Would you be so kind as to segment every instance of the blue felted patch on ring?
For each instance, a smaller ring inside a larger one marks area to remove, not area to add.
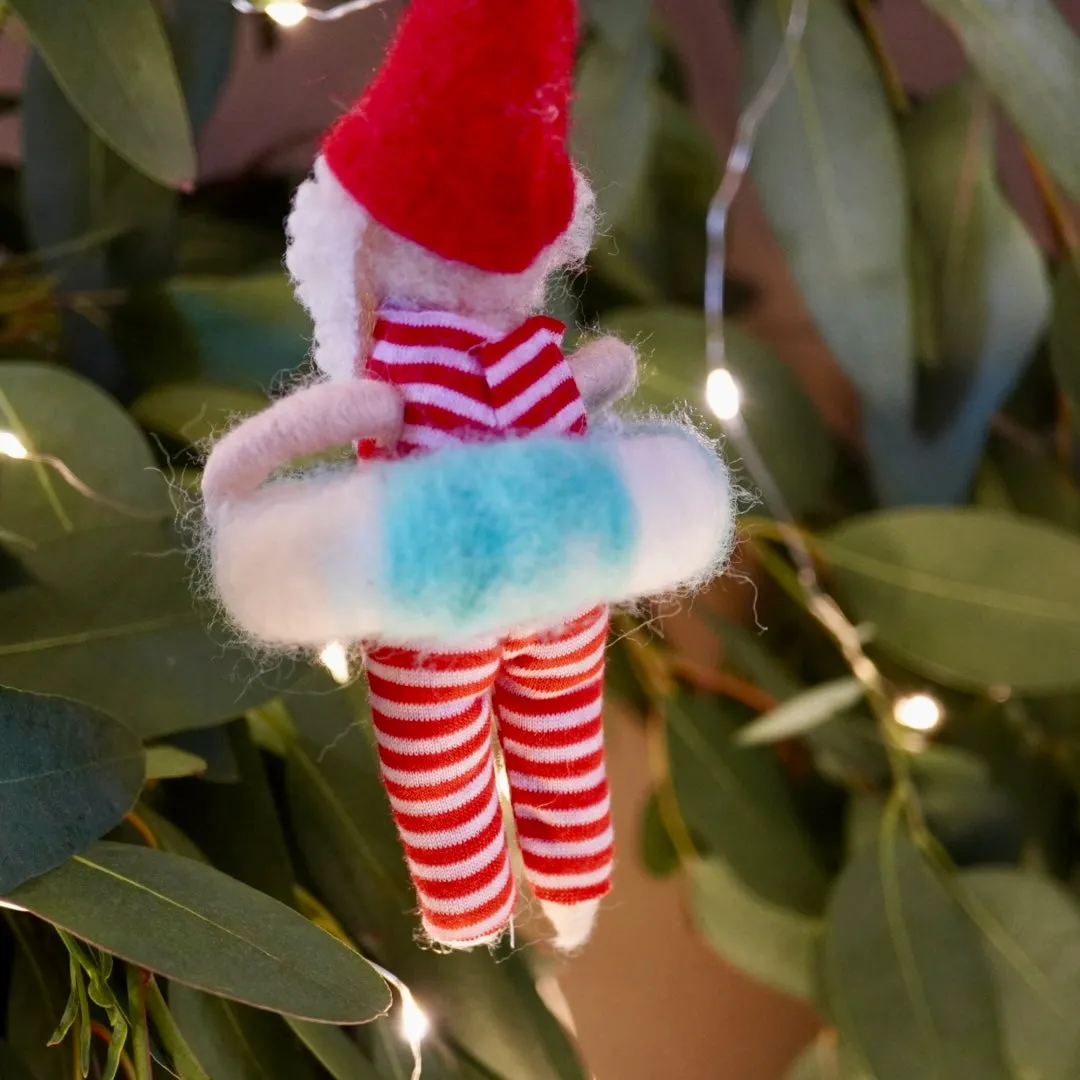
[[[586,438],[528,438],[497,443],[467,445],[386,465],[382,589],[395,607],[422,615],[431,634],[479,630],[518,616],[522,601],[534,596],[538,611],[574,610],[579,587],[567,570],[586,561],[597,568],[597,576],[618,581],[633,556],[637,535],[635,507],[606,445]],[[590,581],[602,590],[604,581]]]

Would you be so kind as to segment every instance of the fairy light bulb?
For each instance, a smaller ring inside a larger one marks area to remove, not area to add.
[[[264,9],[266,15],[279,25],[286,28],[291,28],[297,26],[307,18],[308,14],[306,6],[298,0],[272,0]]]
[[[348,655],[344,645],[339,642],[334,642],[327,645],[320,654],[320,660],[331,676],[340,685],[347,685],[351,679]]]
[[[418,1047],[430,1031],[431,1024],[427,1015],[420,1007],[411,993],[406,990],[402,995],[402,1009],[400,1021],[400,1031],[402,1036],[411,1047]]]
[[[928,693],[915,693],[898,698],[893,705],[893,713],[897,724],[909,730],[922,733],[932,732],[940,727],[944,719],[944,709],[940,701]]]
[[[729,422],[738,418],[742,407],[742,392],[730,371],[725,368],[717,368],[709,373],[706,385],[706,402],[721,422]]]
[[[29,455],[29,451],[18,437],[10,431],[0,431],[0,457],[6,457],[18,460],[25,460]]]

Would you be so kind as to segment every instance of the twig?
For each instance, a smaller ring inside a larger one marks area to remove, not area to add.
[[[671,660],[671,669],[673,674],[695,687],[741,703],[757,713],[766,713],[775,708],[778,703],[775,698],[752,683],[728,672],[712,670],[680,656]]]

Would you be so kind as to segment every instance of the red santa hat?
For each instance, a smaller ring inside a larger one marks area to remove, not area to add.
[[[402,20],[385,63],[356,105],[333,127],[323,146],[324,159],[341,186],[381,225],[441,257],[493,273],[516,274],[527,270],[541,253],[567,230],[574,215],[575,181],[567,143],[577,21],[576,0],[414,0]]]

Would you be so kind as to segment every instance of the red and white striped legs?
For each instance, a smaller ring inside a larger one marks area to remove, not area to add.
[[[571,950],[588,939],[602,898],[609,891],[613,866],[613,835],[603,742],[602,705],[608,613],[604,608],[592,610],[553,633],[510,639],[504,642],[504,660],[495,686],[494,699],[522,859],[531,889],[557,931],[556,945]]]
[[[510,921],[516,897],[507,844],[496,791],[492,731],[492,702],[497,711],[524,868],[533,890],[557,929],[557,943],[569,949],[585,940],[610,881],[613,857],[609,797],[604,765],[601,713],[607,613],[597,609],[550,633],[479,643],[458,651],[434,653],[382,646],[367,651],[370,696],[384,779],[420,905],[425,930],[435,942],[466,947],[495,940]]]

